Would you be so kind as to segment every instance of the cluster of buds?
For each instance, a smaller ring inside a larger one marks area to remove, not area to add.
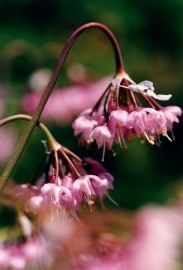
[[[78,118],[74,121],[73,126],[75,135],[81,135],[81,141],[89,144],[95,140],[99,148],[102,146],[110,149],[114,143],[119,143],[122,148],[127,148],[125,140],[128,140],[135,136],[139,137],[143,140],[147,140],[152,145],[161,143],[160,135],[167,137],[171,142],[174,137],[172,129],[174,124],[179,122],[178,116],[182,114],[181,108],[174,106],[161,107],[154,99],[165,101],[170,99],[172,95],[157,95],[154,91],[153,83],[149,81],[144,81],[136,85],[125,72],[115,77],[104,92],[100,99],[97,102],[93,109],[88,109],[81,113]],[[168,132],[172,133],[170,138]]]

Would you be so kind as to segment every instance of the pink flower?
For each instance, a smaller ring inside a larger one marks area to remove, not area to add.
[[[114,143],[119,143],[121,147],[127,148],[125,140],[133,136],[140,137],[147,140],[151,144],[160,143],[160,135],[166,136],[171,142],[171,139],[168,134],[170,130],[172,135],[173,124],[179,122],[178,116],[182,115],[182,110],[176,106],[161,107],[154,99],[165,101],[170,99],[172,95],[163,95],[155,94],[153,83],[149,81],[144,81],[136,85],[132,79],[124,72],[121,74],[117,74],[96,103],[90,113],[90,122],[93,120],[98,121],[92,129],[87,129],[87,139],[91,137],[91,141],[95,140],[99,148],[106,144],[110,149]],[[90,141],[85,140],[85,130],[80,130],[80,134],[83,141],[89,143]],[[148,103],[149,107],[143,107],[143,101],[147,105]],[[97,113],[98,118],[94,117]],[[76,118],[75,122],[77,122]]]
[[[149,114],[148,115],[147,122],[146,126],[149,126],[149,128],[147,128],[150,133],[156,135],[156,134],[160,134],[164,135],[166,134],[168,129],[167,125],[167,121],[164,113],[161,110],[157,111],[155,110]]]
[[[180,257],[180,248],[182,236],[182,229],[180,221],[181,217],[175,209],[159,207],[151,206],[153,207],[147,207],[143,209],[137,213],[136,220],[136,231],[134,231],[133,242],[130,248],[131,253],[130,257],[131,257],[130,263],[133,270],[143,270],[147,269],[147,265],[149,265],[151,270],[160,270],[165,269],[167,270],[178,269],[178,261]]]
[[[33,239],[28,239],[24,241],[26,242],[14,244],[10,242],[11,243],[1,244],[0,247],[0,269],[1,269],[22,270],[30,268],[36,268],[37,265],[40,265],[42,259],[45,251],[45,246],[43,242],[40,238],[37,238]]]
[[[25,211],[27,212],[31,212],[35,215],[37,215],[40,211],[41,213],[41,208],[43,205],[43,196],[39,195],[35,196],[34,196],[28,199],[25,205]]]
[[[146,112],[142,109],[143,110],[133,111],[129,114],[129,115],[126,126],[128,129],[132,129],[133,128],[135,132],[138,136],[144,134],[144,133],[146,130],[145,125],[147,121],[147,116]]]
[[[74,129],[74,135],[82,134],[82,139],[85,141],[90,142],[90,135],[92,131],[97,124],[97,121],[89,116],[90,111],[91,112],[90,108],[83,116],[83,114],[76,119],[73,123],[72,126]]]
[[[1,148],[0,155],[0,163],[4,162],[9,158],[15,147],[16,143],[16,134],[14,130],[7,127],[1,127],[0,138],[0,150]]]
[[[109,127],[110,125],[111,130],[115,132],[116,129],[120,129],[122,127],[126,126],[126,125],[128,118],[129,115],[127,111],[120,109],[116,109],[118,110],[113,110],[110,114],[109,123]]]
[[[93,142],[95,139],[98,146],[98,148],[99,148],[106,145],[107,147],[111,148],[113,141],[114,137],[113,135],[107,126],[99,126],[97,127],[91,132],[90,137]]]
[[[81,203],[83,199],[83,196],[89,203],[91,195],[95,196],[96,194],[93,188],[91,183],[90,178],[88,175],[86,175],[82,177],[75,180],[72,187],[72,192],[74,196],[78,202],[79,203]],[[96,177],[98,177],[93,175],[94,179]]]
[[[67,204],[71,204],[73,200],[72,195],[70,191],[67,187],[60,185],[49,183],[47,184],[45,184],[41,189],[41,193],[44,199],[49,202],[49,201],[56,205],[65,207]]]
[[[105,195],[111,200],[107,190],[113,189],[113,178],[99,162],[89,158],[83,159],[83,160],[67,148],[61,145],[54,154],[51,152],[46,171],[37,182],[35,186],[28,184],[18,185],[14,190],[13,195],[15,199],[19,204],[23,211],[30,212],[34,215],[36,215],[36,220],[40,220],[43,222],[47,219],[52,218],[57,213],[64,214],[66,218],[75,217],[74,213],[82,206],[85,201],[91,206],[99,197],[101,201]],[[57,158],[58,162],[54,162]]]
[[[165,117],[166,117],[168,130],[171,130],[173,126],[174,121],[175,123],[179,123],[179,120],[177,116],[181,116],[182,115],[182,111],[181,108],[180,108],[177,106],[166,106],[168,107],[164,107],[163,110]]]

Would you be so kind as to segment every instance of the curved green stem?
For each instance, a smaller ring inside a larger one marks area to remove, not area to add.
[[[51,133],[48,129],[42,122],[38,122],[36,125],[40,127],[41,129],[45,134],[48,140],[49,146],[51,151],[52,150],[58,150],[61,146],[55,139]],[[28,115],[24,114],[19,114],[11,116],[10,116],[1,120],[0,121],[0,127],[4,126],[4,125],[17,120],[25,120],[30,122],[32,119],[32,117]]]
[[[109,39],[112,45],[114,51],[116,63],[116,72],[117,74],[125,72],[124,68],[121,54],[119,46],[113,34],[107,27],[102,24],[94,22],[92,22],[84,25],[75,30],[66,43],[62,51],[61,52],[47,86],[44,91],[42,95],[39,103],[34,113],[32,118],[24,132],[18,144],[7,165],[0,179],[0,193],[6,184],[6,183],[22,153],[40,117],[48,99],[52,91],[60,72],[61,68],[64,63],[69,52],[75,40],[85,31],[90,28],[96,28],[104,32]]]

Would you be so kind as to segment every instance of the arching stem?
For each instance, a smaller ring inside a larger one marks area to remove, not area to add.
[[[47,138],[49,145],[50,150],[58,150],[61,146],[55,139],[51,133],[48,129],[43,123],[39,122],[37,124],[45,134]],[[30,122],[32,119],[32,117],[28,115],[24,114],[19,114],[11,116],[10,116],[1,120],[0,121],[0,127],[1,127],[11,122],[19,120],[25,120]]]
[[[64,63],[69,52],[74,42],[80,35],[83,32],[90,28],[96,28],[104,32],[109,39],[112,45],[114,51],[116,63],[116,73],[119,74],[125,72],[119,46],[113,34],[107,27],[102,24],[94,22],[92,22],[83,25],[76,30],[74,32],[70,37],[66,43],[62,51],[61,52],[49,82],[42,95],[39,103],[33,115],[32,119],[29,123],[22,136],[18,144],[7,165],[0,179],[0,193],[6,184],[6,183],[22,153],[40,117],[48,99],[51,93],[59,75],[61,68]]]

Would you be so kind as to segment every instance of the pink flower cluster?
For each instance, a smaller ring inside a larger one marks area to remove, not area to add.
[[[17,244],[18,243],[10,243],[0,244],[0,269],[23,270],[28,268],[26,267],[36,267],[41,260],[43,256],[44,252],[44,248],[43,239],[39,238],[35,238],[35,239],[28,240],[25,242]]]
[[[146,140],[151,144],[157,143],[157,144],[161,143],[160,138],[160,134],[166,137],[171,141],[174,137],[172,131],[174,123],[180,123],[178,118],[182,113],[181,107],[173,106],[162,107],[153,99],[165,100],[169,99],[172,95],[155,95],[152,83],[147,81],[141,83],[137,86],[126,74],[118,78],[114,79],[103,94],[96,104],[93,109],[88,109],[81,113],[77,119],[73,122],[74,134],[76,135],[80,135],[82,142],[89,143],[95,141],[100,149],[101,146],[111,148],[114,143],[119,143],[121,147],[127,148],[125,140],[135,136],[139,137]],[[140,97],[145,100],[149,107],[144,107],[139,99]],[[172,133],[173,138],[168,135],[168,131]],[[141,96],[137,98],[137,92]]]
[[[61,177],[62,176],[55,177],[55,174],[53,173],[53,169],[51,166],[49,173],[49,179],[46,183],[43,178],[42,181],[38,181],[38,185],[36,186],[28,184],[18,185],[14,190],[13,196],[19,204],[24,206],[26,212],[30,212],[35,215],[43,215],[47,212],[52,213],[60,209],[62,214],[73,213],[73,210],[76,211],[80,208],[81,205],[87,203],[91,209],[97,197],[99,200],[103,200],[104,195],[110,198],[108,194],[108,190],[113,189],[113,179],[112,175],[108,173],[100,163],[96,161],[89,158],[85,158],[78,166],[72,162],[72,167],[75,168],[75,172],[70,171],[69,173],[67,170],[65,176]],[[93,173],[93,174],[87,172],[88,170]],[[78,173],[76,176],[76,169]]]

